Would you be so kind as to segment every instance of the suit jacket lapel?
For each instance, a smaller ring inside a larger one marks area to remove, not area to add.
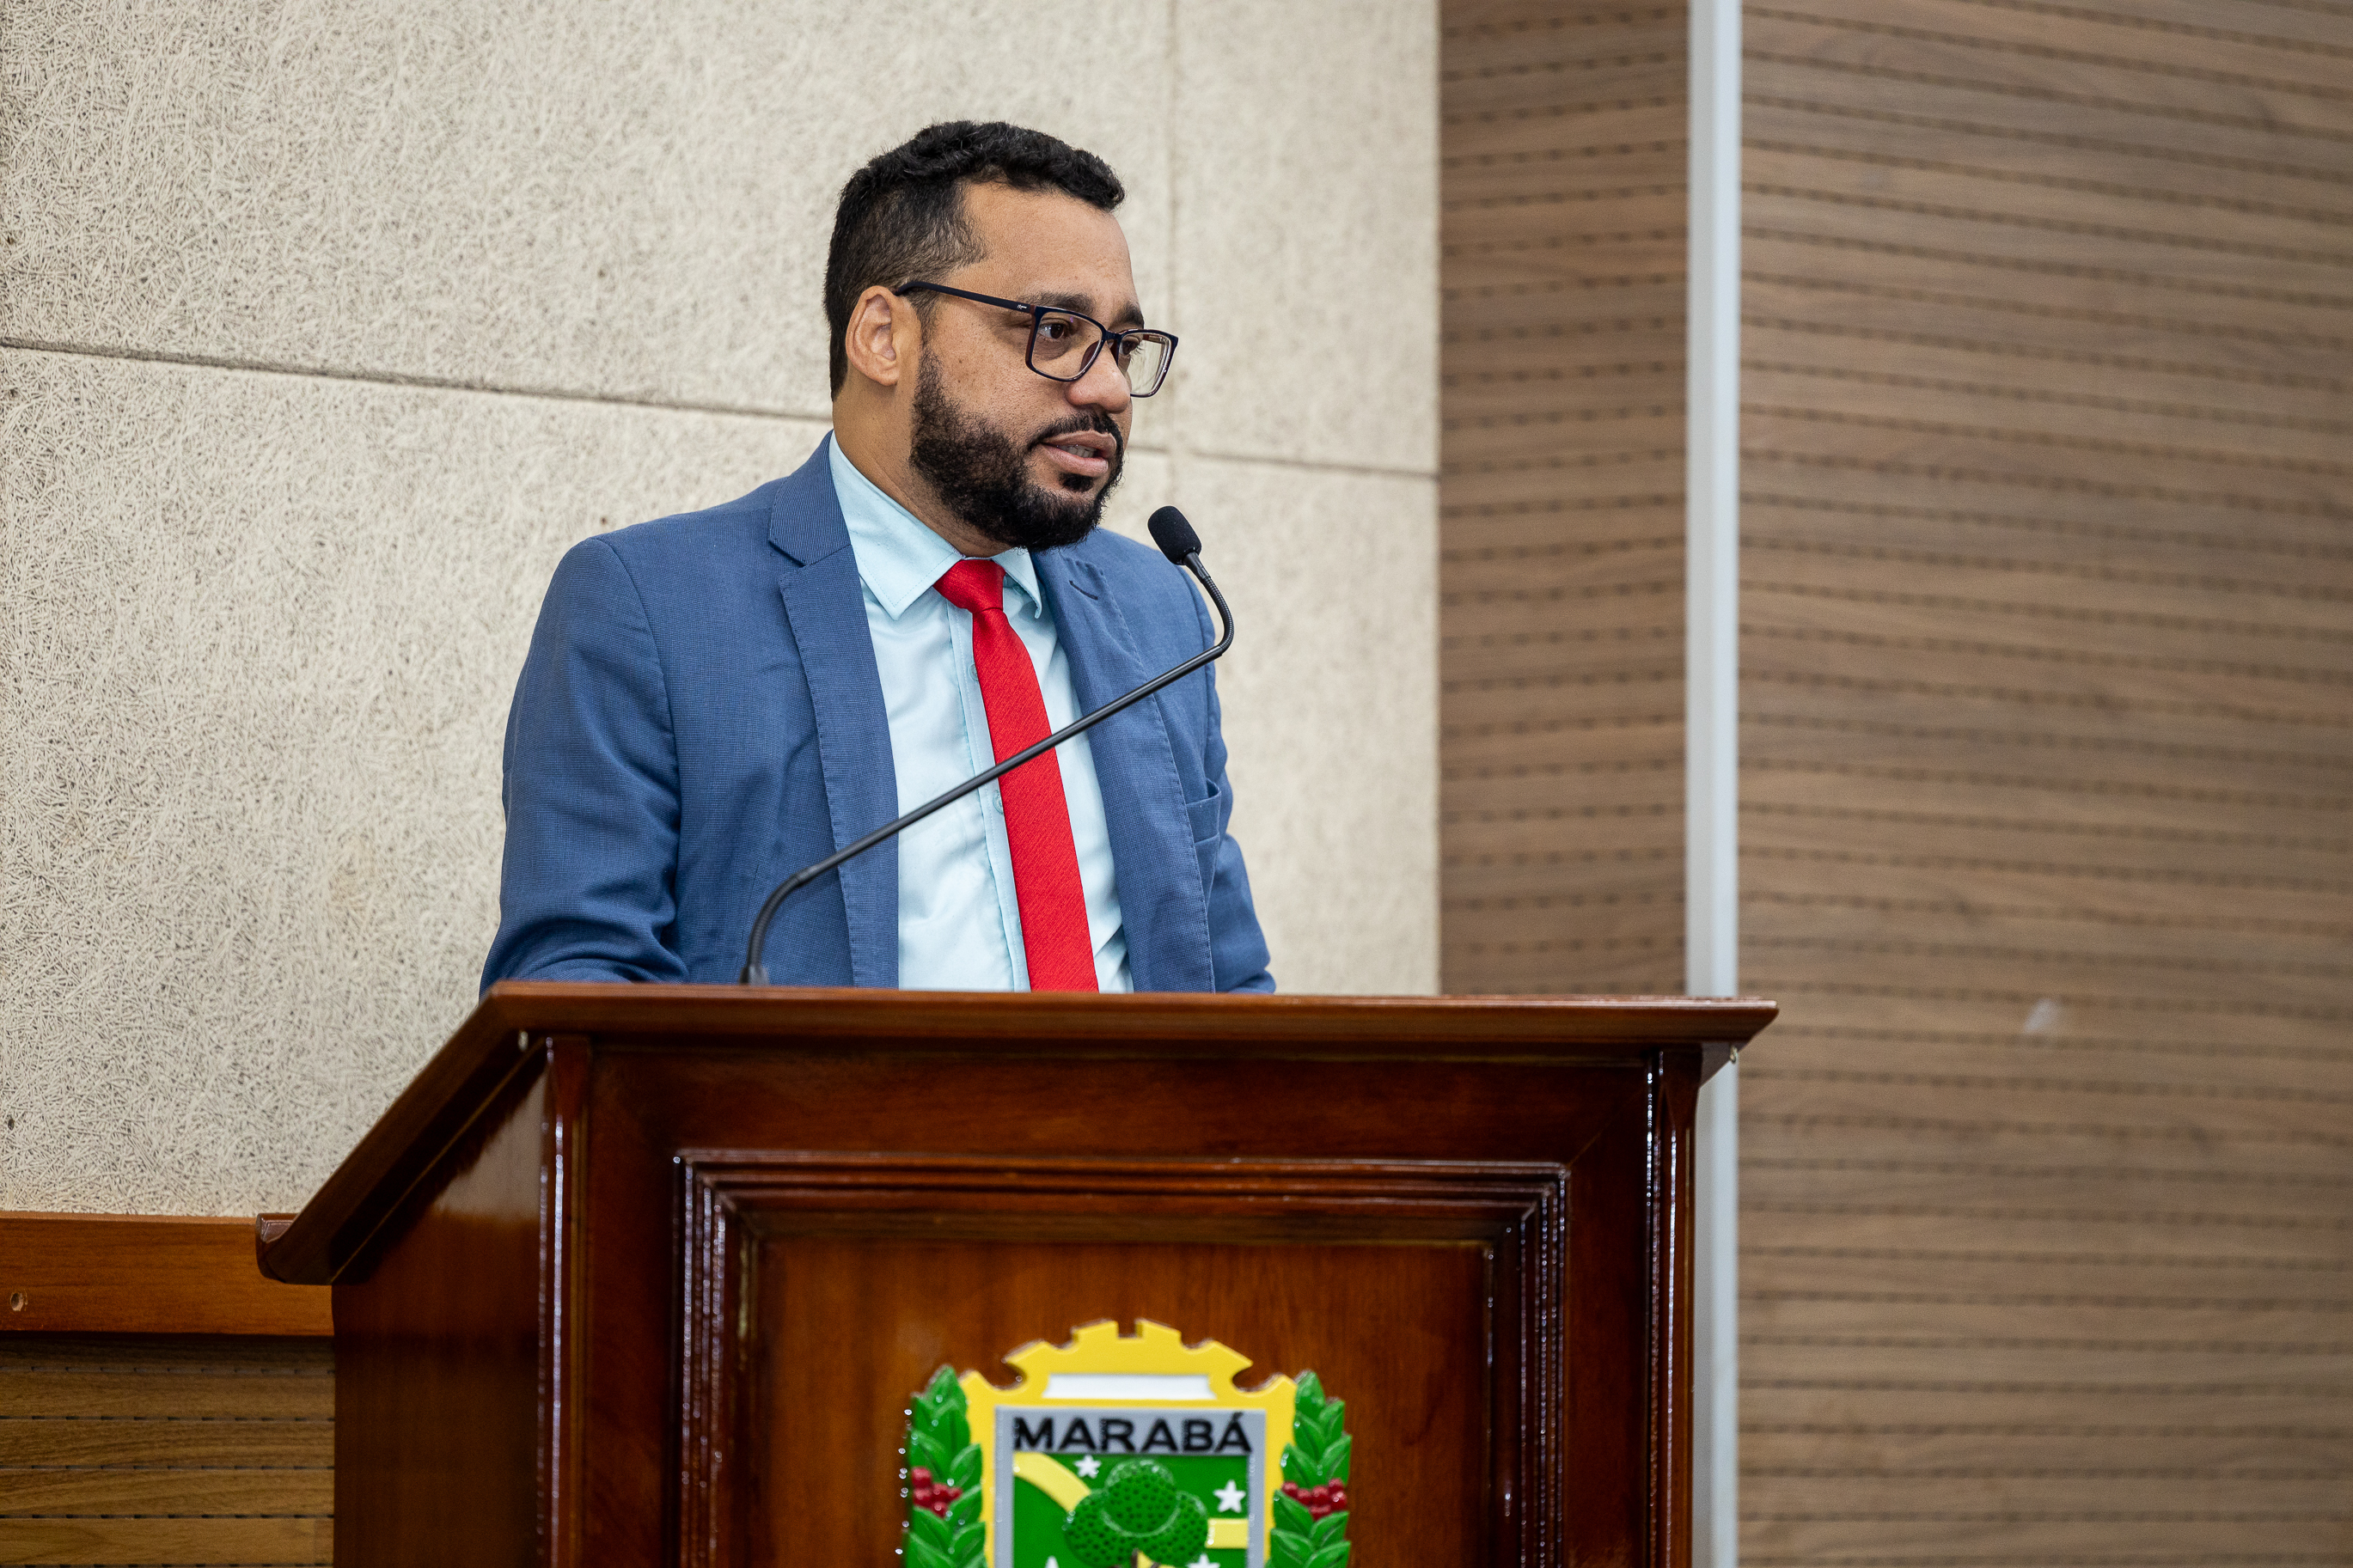
[[[1214,985],[1207,898],[1187,830],[1185,797],[1159,696],[1136,704],[1090,731],[1090,747],[1103,802],[1134,984],[1138,991],[1208,990]],[[1145,667],[1129,627],[1095,567],[1070,549],[1038,555],[1040,589],[1069,660],[1077,706],[1082,713],[1092,711],[1158,673]]]
[[[834,847],[839,849],[898,815],[897,789],[885,703],[864,609],[862,587],[829,470],[830,434],[809,460],[776,489],[769,539],[788,563],[779,570],[779,585],[811,699]],[[838,871],[848,922],[853,984],[894,989],[898,984],[897,847],[894,840],[851,860]]]

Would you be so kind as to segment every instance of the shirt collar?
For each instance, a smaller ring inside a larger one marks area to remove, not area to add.
[[[861,580],[886,614],[894,621],[962,557],[957,551],[860,471],[843,454],[837,439],[828,441],[830,472]],[[1038,618],[1043,614],[1036,570],[1029,551],[1015,548],[992,557],[1021,595],[1008,602],[1007,610]]]

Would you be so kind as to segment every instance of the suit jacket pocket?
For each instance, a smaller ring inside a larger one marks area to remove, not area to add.
[[[1223,794],[1212,784],[1212,794],[1200,801],[1187,803],[1185,808],[1205,891],[1213,885],[1218,859],[1224,837],[1221,821],[1226,802]]]
[[[1187,814],[1191,838],[1197,847],[1208,843],[1212,844],[1222,836],[1221,816],[1225,795],[1212,784],[1212,793],[1202,800],[1187,803],[1185,808]]]

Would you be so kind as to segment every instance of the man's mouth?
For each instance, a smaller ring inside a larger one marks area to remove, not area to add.
[[[1115,437],[1099,431],[1084,430],[1060,434],[1045,438],[1038,444],[1051,464],[1063,472],[1091,479],[1101,479],[1109,474],[1119,449]]]

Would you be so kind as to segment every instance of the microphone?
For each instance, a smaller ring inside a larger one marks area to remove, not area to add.
[[[1219,615],[1222,637],[1211,647],[1156,677],[822,859],[792,874],[768,895],[753,922],[739,983],[745,985],[769,984],[764,961],[768,930],[776,911],[792,893],[946,806],[973,793],[1222,656],[1234,641],[1234,624],[1229,605],[1201,563],[1198,535],[1176,508],[1166,505],[1153,513],[1146,525],[1155,542],[1171,563],[1190,572],[1207,594]]]

